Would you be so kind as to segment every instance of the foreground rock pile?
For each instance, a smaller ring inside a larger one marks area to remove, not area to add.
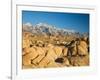
[[[26,32],[28,33],[23,33],[23,43],[22,47],[23,45],[22,51],[23,55],[22,53],[22,63],[23,69],[30,68],[42,68],[57,67],[64,67],[79,66],[88,66],[89,64],[89,41],[87,37],[79,38],[74,39],[67,43],[68,42],[63,42],[63,43],[61,46],[58,40],[57,44],[53,44],[48,42],[47,44],[47,42],[39,41],[39,40],[38,38],[35,42],[32,37],[36,37],[31,35],[33,34]]]

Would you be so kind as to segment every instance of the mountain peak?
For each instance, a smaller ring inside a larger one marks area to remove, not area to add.
[[[33,25],[31,23],[27,23],[23,25],[23,29],[26,31],[29,31],[33,33],[34,34],[40,34],[53,35],[63,35],[72,34],[76,32],[77,31],[72,30],[64,29],[56,27],[53,25],[52,25],[45,23],[41,23],[40,21],[40,23]],[[25,30],[24,28],[25,26]],[[29,28],[29,29],[28,30],[28,28]]]
[[[54,28],[54,26],[46,23],[41,23],[41,22],[37,24],[36,23],[35,27],[40,27],[43,28],[41,27],[50,28]]]
[[[29,22],[28,22],[23,25],[27,26],[31,26],[33,25]]]

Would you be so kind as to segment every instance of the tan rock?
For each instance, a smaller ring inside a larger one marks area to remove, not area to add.
[[[60,36],[59,34],[55,36],[55,35],[50,36],[46,35],[45,36],[41,35],[33,35],[32,33],[28,32],[23,32],[22,47],[22,64],[23,69],[26,68],[24,69],[35,68],[40,68],[57,67],[62,67],[83,66],[88,66],[89,64],[89,53],[88,49],[89,45],[89,41],[87,37],[82,38],[82,39],[80,38],[78,39],[73,36],[74,37],[68,36],[69,37],[65,36]],[[69,47],[66,47],[67,46]]]
[[[68,48],[64,48],[62,52],[63,54],[63,56],[67,56],[68,50]]]
[[[23,34],[22,45],[23,48],[28,47],[30,47],[30,44],[32,44],[31,40],[30,40],[32,33],[28,32],[24,32]]]
[[[34,48],[27,47],[22,49],[23,55],[24,55],[28,53],[33,52],[34,54],[35,50]]]
[[[31,64],[31,60],[37,57],[38,56],[37,52],[36,54],[34,48],[29,48],[29,53],[26,54],[22,56],[22,60],[24,65],[26,65]]]
[[[42,47],[36,47],[36,53],[38,53],[40,55],[45,53],[45,52]]]
[[[62,65],[53,61],[52,61],[46,66],[49,67],[58,67]]]
[[[77,46],[75,46],[73,47],[71,52],[73,53],[70,53],[74,56],[77,55]]]
[[[23,32],[23,38],[27,38],[28,39],[32,34],[33,33],[27,32]]]
[[[78,54],[83,56],[84,55],[88,55],[87,48],[86,49],[79,45],[78,48]]]
[[[80,41],[80,44],[79,45],[84,48],[87,48],[88,46],[86,42],[84,41]]]
[[[42,54],[40,55],[36,58],[32,60],[32,64],[33,63],[37,65],[39,64],[41,60],[45,57],[45,54]]]
[[[89,64],[89,56],[87,55],[88,56],[80,57],[81,56],[71,57],[71,58],[70,61],[71,59],[71,64],[74,66],[88,66]]]
[[[63,65],[68,66],[70,65],[69,61],[67,57],[63,57],[64,60]]]
[[[62,48],[60,47],[55,47],[53,48],[55,52],[55,54],[58,56],[56,57],[60,57],[62,54]]]
[[[42,51],[43,49],[44,53],[48,53],[47,52],[49,48],[45,47],[42,47]]]
[[[88,55],[88,46],[86,42],[84,41],[80,41],[80,44],[78,46],[78,54],[81,55]]]
[[[22,46],[23,48],[30,47],[30,44],[32,44],[30,40],[28,39],[23,39],[22,44]]]
[[[48,44],[47,47],[49,48],[53,48],[54,46],[52,44]]]
[[[29,58],[25,56],[22,56],[22,63],[24,66],[31,65],[31,62]]]
[[[38,66],[41,67],[46,67],[47,65],[50,61],[47,57],[46,57],[42,59]]]
[[[46,52],[43,48],[39,47],[36,47],[36,49],[35,53],[38,54],[38,57],[32,60],[32,63],[37,64],[45,57],[46,53]]]
[[[47,56],[45,56],[51,60],[55,60],[57,57],[57,56],[54,50],[53,49],[49,49],[47,52]]]
[[[23,65],[22,68],[25,69],[36,68],[36,66],[32,64],[28,64],[30,65]]]
[[[88,37],[83,37],[83,39],[87,44],[89,40]]]

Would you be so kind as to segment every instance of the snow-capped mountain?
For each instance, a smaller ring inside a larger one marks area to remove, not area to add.
[[[63,29],[55,27],[55,26],[44,23],[39,23],[35,25],[31,25],[30,23],[25,23],[27,24],[23,24],[23,31],[33,32],[31,33],[35,34],[39,34],[44,35],[42,34],[51,35],[61,35],[74,34],[79,33],[73,30]]]
[[[27,23],[22,25],[23,27],[22,26],[24,32],[25,31],[31,32],[33,28],[32,24],[31,23]]]

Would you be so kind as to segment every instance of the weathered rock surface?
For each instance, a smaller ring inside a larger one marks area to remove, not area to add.
[[[88,51],[89,46],[89,42],[87,38],[88,37],[81,39],[75,39],[71,41],[67,42],[68,41],[62,41],[62,39],[61,40],[56,42],[55,40],[59,39],[59,38],[54,36],[53,39],[51,36],[50,38],[47,36],[48,37],[44,37],[47,39],[42,39],[43,38],[39,37],[33,35],[27,32],[28,33],[23,33],[22,48],[22,64],[23,68],[40,68],[57,67],[63,67],[67,66],[65,67],[80,66],[89,66],[89,49]],[[51,38],[52,38],[51,41],[49,39]],[[62,38],[64,37],[60,37]],[[41,41],[40,39],[40,38],[41,38]]]
[[[80,44],[78,46],[78,54],[81,55],[88,55],[88,46],[86,42],[84,41],[80,41]]]
[[[69,55],[68,54],[68,48],[64,48],[62,51],[62,55],[65,56]]]
[[[88,55],[83,57],[78,56],[72,57],[70,59],[71,65],[76,66],[88,66],[89,64],[89,56]]]
[[[52,50],[54,50],[56,55],[58,56],[56,57],[60,57],[62,53],[62,48],[60,47],[54,47],[54,49]]]

